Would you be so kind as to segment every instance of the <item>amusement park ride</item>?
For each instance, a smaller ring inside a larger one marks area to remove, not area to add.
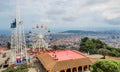
[[[30,62],[30,56],[29,58],[27,51],[28,53],[26,46],[26,41],[24,32],[23,28],[23,24],[21,20],[20,19],[20,11],[19,6],[18,2],[19,4],[18,0],[16,0],[16,16],[15,20],[11,25],[12,32],[11,37],[11,50],[10,65],[16,64],[15,65],[23,64],[21,63],[28,62],[26,63]],[[31,39],[29,39],[32,46],[33,51],[37,49],[37,51],[41,52],[39,51],[41,50],[46,50],[46,48],[48,48],[50,44],[51,39],[52,40],[50,36],[51,36],[50,31],[51,30],[47,28],[49,27],[42,25],[36,25],[36,27],[32,28],[30,32],[29,33],[30,37],[29,38]]]
[[[23,24],[21,20],[20,19],[20,11],[18,3],[19,3],[18,0],[16,0],[16,16],[15,20],[11,25],[12,32],[11,37],[11,54],[10,61],[11,59],[10,64],[18,64],[16,65],[21,64],[22,64],[23,60],[24,61],[28,62],[28,59],[26,45],[25,36],[23,28]]]
[[[37,48],[39,52],[41,50],[46,50],[49,46],[52,39],[51,38],[50,30],[47,26],[43,25],[36,25],[36,27],[34,27],[30,30],[29,35],[29,41],[31,45],[32,43],[31,47],[32,46],[34,52]]]

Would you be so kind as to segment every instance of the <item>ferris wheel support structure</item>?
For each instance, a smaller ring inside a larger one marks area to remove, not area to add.
[[[38,48],[39,53],[40,51],[41,50],[46,50],[48,47],[48,43],[44,40],[44,36],[40,34],[38,35],[37,36],[37,41],[34,43],[33,48],[33,49]]]

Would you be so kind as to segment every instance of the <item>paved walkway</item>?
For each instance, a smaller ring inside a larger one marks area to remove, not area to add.
[[[39,72],[47,72],[42,65],[42,63],[41,65],[37,59],[36,62],[34,64],[36,67],[36,71]]]
[[[35,68],[29,68],[29,71],[27,72],[37,72]]]
[[[0,72],[6,69],[7,68],[2,68],[1,70],[0,68]]]

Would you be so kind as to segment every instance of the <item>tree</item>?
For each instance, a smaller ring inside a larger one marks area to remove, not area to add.
[[[85,42],[90,39],[87,37],[85,37],[80,40],[83,42]]]
[[[81,39],[80,48],[79,50],[81,51],[88,52],[88,49],[86,45],[87,40],[89,43],[89,39],[90,38],[86,37]],[[88,45],[88,44],[87,43],[87,45]]]
[[[54,45],[53,48],[53,50],[58,50],[58,46]]]
[[[120,57],[120,49],[118,48],[107,47],[107,48],[110,52],[109,51],[108,55],[116,57]]]
[[[87,50],[86,51],[91,53],[89,54],[94,54],[95,52],[94,53],[95,46],[92,40],[88,39],[85,43]]]
[[[11,43],[9,42],[7,42],[7,48],[10,49],[11,49]]]
[[[28,72],[28,68],[33,67],[31,66],[26,64],[22,64],[16,67],[12,67],[14,68],[11,67],[8,67],[8,68],[2,71],[3,72]]]
[[[106,44],[98,39],[89,39],[88,37],[84,37],[86,38],[81,39],[80,48],[79,50],[85,52],[89,52],[90,54],[94,54],[98,53],[98,50],[102,48],[106,48]]]
[[[110,60],[100,60],[96,62],[90,67],[90,72],[120,72],[120,61]]]
[[[100,40],[98,39],[90,39],[87,37],[81,39],[79,51],[83,52],[87,52],[85,53],[89,52],[91,54],[98,54],[99,53],[103,55],[105,59],[105,57],[106,53],[107,54],[111,56],[118,57],[120,57],[120,48],[116,48],[110,47],[106,44]]]
[[[8,68],[2,71],[3,72],[15,72],[17,71],[13,68]]]
[[[98,53],[104,56],[103,59],[105,59],[105,57],[109,52],[109,50],[105,49],[100,49],[99,48]]]

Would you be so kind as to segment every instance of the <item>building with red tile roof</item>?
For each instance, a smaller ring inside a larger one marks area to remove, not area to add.
[[[82,72],[86,70],[90,68],[89,67],[91,64],[92,63],[88,57],[81,53],[77,51],[73,50],[56,50],[58,51],[43,52],[39,54],[36,55],[40,63],[44,67],[45,71],[50,72],[79,72],[77,71]]]
[[[8,50],[8,49],[4,47],[0,47],[0,53],[4,51]]]

